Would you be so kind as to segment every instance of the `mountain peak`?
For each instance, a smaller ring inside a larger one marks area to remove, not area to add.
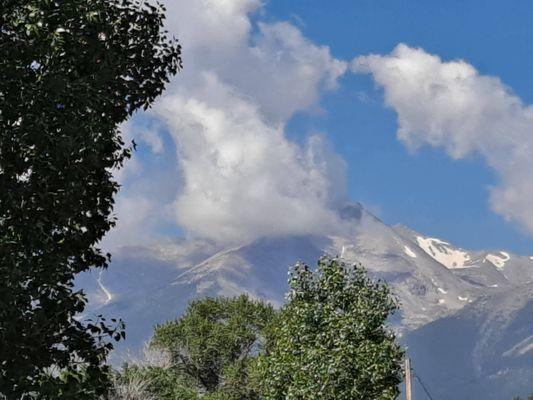
[[[339,255],[349,262],[360,262],[373,278],[385,280],[401,303],[400,311],[391,321],[396,331],[406,339],[412,332],[439,321],[447,321],[443,325],[454,327],[454,316],[472,309],[469,305],[490,300],[495,296],[514,291],[528,283],[533,284],[533,259],[499,251],[485,252],[464,250],[436,237],[423,235],[407,227],[387,225],[369,212],[358,202],[342,208],[340,215],[352,229],[336,235],[314,235],[272,236],[230,246],[197,240],[181,240],[135,251],[131,248],[116,252],[111,267],[98,275],[87,275],[79,282],[90,298],[88,312],[124,318],[128,328],[128,340],[118,344],[112,359],[117,365],[125,361],[120,357],[130,351],[135,354],[150,337],[154,325],[178,317],[191,299],[206,296],[233,296],[242,293],[268,301],[277,306],[283,305],[287,286],[287,270],[299,260],[313,266],[322,254]],[[506,353],[522,355],[531,343],[525,339],[533,334],[531,325],[523,332],[515,332],[509,327],[510,333],[516,335]],[[459,326],[455,341],[478,341],[475,331],[469,332],[471,318],[465,321],[465,329],[472,337],[463,337]],[[493,317],[485,329],[500,329],[498,319]],[[480,307],[480,318],[484,318],[490,308]],[[502,362],[515,362],[513,357],[504,357]],[[461,378],[462,370],[458,367],[457,378]],[[521,302],[517,307],[517,312],[523,309]]]

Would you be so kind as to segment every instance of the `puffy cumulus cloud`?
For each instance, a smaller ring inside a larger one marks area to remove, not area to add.
[[[179,38],[182,44],[185,67],[174,85],[180,89],[189,88],[191,93],[196,93],[197,87],[201,83],[203,72],[211,72],[258,106],[263,116],[277,122],[284,121],[298,111],[305,110],[315,105],[322,90],[335,88],[337,80],[347,69],[346,62],[333,58],[327,46],[317,46],[304,37],[296,27],[286,22],[252,24],[250,15],[261,7],[261,2],[253,0],[199,0],[194,2],[183,0],[173,0],[168,2],[168,25],[171,32]]]
[[[167,21],[166,26],[170,33],[177,35],[182,43],[189,65],[194,61],[199,61],[203,58],[215,64],[224,63],[223,59],[217,62],[215,56],[233,50],[238,52],[240,48],[247,45],[252,27],[249,15],[262,7],[262,0],[197,0],[193,1],[183,0],[164,0]],[[203,51],[208,53],[202,55]]]
[[[211,102],[188,96],[166,96],[156,111],[166,122],[178,145],[178,151],[185,184],[175,203],[175,208],[179,223],[192,234],[213,239],[232,242],[252,239],[256,237],[277,234],[296,234],[329,233],[340,229],[341,224],[335,211],[345,203],[345,163],[335,155],[321,136],[317,135],[310,137],[304,149],[288,141],[284,136],[282,126],[267,123],[255,104],[244,98],[220,81],[213,75],[206,75],[203,90],[219,100]]]
[[[177,170],[175,184],[152,173],[150,189],[132,189],[134,178],[126,183],[118,203],[119,228],[122,220],[131,218],[138,199],[143,221],[170,207],[176,222],[192,235],[228,242],[248,240],[267,235],[325,233],[342,229],[336,211],[345,201],[345,167],[343,161],[336,156],[323,136],[314,135],[302,146],[287,140],[284,130],[286,122],[295,112],[316,109],[322,91],[335,88],[338,78],[347,70],[347,63],[334,58],[327,46],[318,46],[306,39],[298,29],[289,23],[252,23],[251,14],[261,11],[262,3],[256,0],[167,0],[167,29],[180,40],[183,47],[184,70],[177,75],[150,113],[171,137],[174,146],[169,146],[156,133],[162,130],[147,127],[149,132],[138,136],[156,153],[176,152]],[[159,191],[169,186],[177,187],[171,201],[158,199]],[[138,230],[123,222],[124,229],[131,233]]]
[[[423,145],[443,148],[451,157],[458,159],[474,154],[480,154],[499,177],[499,184],[491,189],[490,199],[493,210],[510,220],[515,220],[533,233],[533,139],[533,106],[525,104],[497,78],[479,74],[473,66],[463,61],[445,61],[418,48],[412,48],[400,43],[389,55],[373,55],[358,57],[352,62],[352,70],[357,73],[370,73],[378,85],[383,87],[385,103],[398,113],[398,138],[413,150]]]

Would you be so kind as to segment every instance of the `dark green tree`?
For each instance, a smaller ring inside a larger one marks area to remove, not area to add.
[[[171,359],[172,370],[180,384],[197,389],[197,393],[205,393],[204,399],[226,399],[245,400],[258,398],[258,393],[250,382],[249,370],[251,362],[261,350],[264,338],[275,313],[271,305],[253,300],[243,295],[235,298],[208,298],[192,301],[181,318],[156,327],[151,347],[168,351]],[[153,370],[149,373],[153,376],[157,372]]]
[[[0,392],[10,399],[18,399],[29,393],[41,398],[66,399],[85,395],[89,398],[99,395],[105,388],[106,376],[105,358],[112,346],[111,338],[118,339],[123,334],[120,322],[110,324],[100,317],[91,322],[76,319],[87,303],[84,294],[73,287],[74,275],[92,268],[106,268],[110,256],[100,251],[96,245],[114,224],[112,213],[114,195],[120,186],[113,180],[112,171],[121,167],[131,150],[122,141],[119,125],[139,109],[146,109],[163,90],[168,80],[181,67],[180,46],[163,31],[164,7],[137,0],[0,0],[0,326]],[[93,388],[82,389],[81,380]]]
[[[396,303],[385,284],[372,281],[361,266],[345,264],[342,260],[325,257],[319,260],[316,272],[299,263],[291,270],[289,299],[277,319],[270,344],[266,347],[266,354],[260,357],[257,363],[257,371],[265,400],[276,400],[387,400],[397,398],[401,375],[402,351],[393,334],[386,326],[387,319],[396,309]]]

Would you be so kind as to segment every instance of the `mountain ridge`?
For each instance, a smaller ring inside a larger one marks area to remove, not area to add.
[[[206,296],[231,296],[243,293],[272,302],[277,307],[283,303],[287,287],[287,269],[297,261],[302,261],[313,267],[322,254],[341,255],[347,262],[358,262],[365,266],[371,276],[388,282],[401,304],[400,312],[390,320],[404,343],[412,343],[412,339],[423,332],[437,340],[443,328],[431,329],[444,323],[447,330],[464,330],[463,324],[454,322],[468,320],[472,308],[481,307],[479,313],[491,318],[493,329],[503,329],[490,310],[477,305],[502,293],[522,292],[516,288],[533,288],[533,259],[505,252],[498,260],[490,257],[499,254],[494,251],[470,251],[458,248],[443,240],[423,235],[405,227],[389,226],[367,211],[358,203],[343,210],[342,217],[352,224],[351,232],[330,236],[308,235],[260,238],[240,245],[227,246],[199,239],[181,240],[148,248],[127,248],[118,252],[110,269],[102,274],[83,277],[81,286],[86,288],[90,299],[88,311],[123,317],[127,323],[128,340],[118,346],[112,360],[118,365],[129,349],[135,353],[150,337],[154,324],[180,316],[190,299]],[[533,356],[533,346],[529,348],[528,336],[519,333],[518,337],[524,344],[508,338],[507,356],[498,358],[503,370],[516,359]],[[486,335],[480,333],[480,319],[471,317],[470,337],[463,340],[482,343]],[[431,353],[431,338],[427,347],[418,345],[412,362],[427,365],[423,354]],[[519,325],[520,329],[533,337],[533,323]],[[477,361],[480,366],[490,361],[484,356]],[[475,343],[469,353],[473,358],[477,353]],[[533,291],[522,291],[533,299]],[[489,370],[481,368],[480,377]],[[487,399],[497,398],[483,392]],[[527,375],[527,367],[520,370]],[[517,393],[509,393],[510,399]],[[519,310],[512,315],[521,315]],[[435,372],[435,376],[445,375]]]

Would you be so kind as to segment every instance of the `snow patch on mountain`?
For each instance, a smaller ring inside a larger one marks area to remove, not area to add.
[[[406,253],[409,257],[416,258],[417,258],[416,254],[407,246],[404,245],[404,249],[405,255]]]
[[[107,304],[111,301],[113,300],[113,294],[103,285],[102,280],[102,274],[105,270],[101,270],[99,274],[97,279],[96,279],[98,286],[102,292],[104,296],[103,305]]]
[[[533,351],[533,335],[531,335],[518,343],[507,351],[503,353],[503,356],[507,357],[511,357],[522,356],[531,351]]]
[[[510,258],[511,258],[509,254],[503,251],[498,252],[501,255],[489,254],[486,256],[486,260],[490,262],[495,266],[500,269],[505,267],[506,262],[510,260]]]
[[[466,252],[459,249],[453,249],[449,243],[436,238],[417,236],[416,239],[419,246],[430,256],[438,262],[450,269],[459,268],[464,268],[466,263],[471,259],[470,255]]]

